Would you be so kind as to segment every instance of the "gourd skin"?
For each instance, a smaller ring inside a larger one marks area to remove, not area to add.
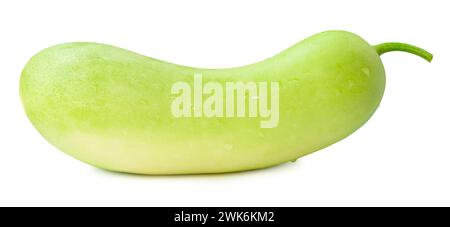
[[[267,167],[293,160],[328,146],[346,137],[363,125],[375,111],[381,101],[385,85],[385,75],[383,66],[378,54],[373,47],[355,34],[342,31],[329,31],[312,36],[273,57],[258,63],[230,69],[200,69],[181,66],[150,58],[117,47],[93,43],[73,43],[58,45],[44,50],[33,57],[23,71],[20,83],[20,94],[27,115],[37,130],[52,144],[66,153],[84,162],[107,170],[141,174],[187,174],[233,172]],[[171,86],[178,81],[188,81],[193,87],[194,73],[203,74],[203,82],[216,81],[222,84],[235,81],[252,82],[278,81],[280,85],[279,92],[279,125],[274,128],[260,128],[260,118],[228,118],[224,117],[176,118],[171,113],[171,104],[175,97],[171,92]]]

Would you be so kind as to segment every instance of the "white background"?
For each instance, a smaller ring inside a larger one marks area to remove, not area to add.
[[[445,1],[394,1],[390,0],[362,1],[355,0],[327,1],[320,0],[308,1],[161,1],[56,1],[43,0],[33,1],[14,0],[0,2],[0,206],[56,206],[312,206],[450,206],[450,77],[448,68],[450,61],[449,7]],[[106,43],[132,50],[149,56],[180,64],[199,67],[230,67],[256,62],[269,57],[313,34],[330,29],[340,29],[354,32],[374,44],[389,41],[401,41],[421,46],[434,53],[436,59],[430,64],[417,57],[404,53],[390,53],[382,56],[387,74],[386,92],[380,108],[368,123],[350,137],[321,151],[305,157],[295,163],[289,163],[269,169],[234,174],[189,176],[137,176],[112,173],[96,169],[73,159],[54,148],[41,137],[28,121],[22,108],[18,94],[19,77],[22,69],[30,57],[44,48],[60,43],[76,41],[88,41]]]

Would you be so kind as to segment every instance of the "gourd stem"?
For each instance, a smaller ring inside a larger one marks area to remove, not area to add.
[[[396,42],[387,42],[389,43],[384,43],[374,46],[375,49],[379,55],[381,55],[387,52],[396,51],[401,51],[410,53],[418,56],[421,57],[429,62],[431,62],[433,58],[433,55],[427,51],[421,48],[408,44]]]

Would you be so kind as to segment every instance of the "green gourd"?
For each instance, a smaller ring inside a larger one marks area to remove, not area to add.
[[[277,55],[261,62],[236,68],[218,69],[206,69],[187,67],[162,61],[109,45],[93,43],[71,43],[54,46],[44,50],[32,57],[23,70],[20,82],[20,94],[27,116],[35,127],[50,143],[71,156],[94,166],[113,171],[142,174],[191,174],[232,172],[263,168],[294,160],[328,146],[346,137],[362,126],[372,115],[380,104],[385,87],[385,72],[379,55],[391,51],[406,51],[431,61],[432,55],[420,48],[400,43],[388,43],[372,46],[356,35],[345,31],[328,31],[309,37]],[[270,101],[270,97],[263,97],[263,93],[252,93],[248,90],[244,91],[245,102],[226,103],[226,86],[233,83],[243,85],[250,84],[270,87],[265,90],[276,99]],[[252,100],[267,100],[265,119],[261,109],[251,113],[249,105],[262,104]],[[268,121],[267,112],[269,108],[279,108],[272,122]],[[190,113],[174,113],[177,106]],[[208,114],[205,105],[214,112]],[[197,86],[209,84],[210,88]],[[191,93],[181,95],[182,91]],[[238,105],[244,105],[240,111]]]

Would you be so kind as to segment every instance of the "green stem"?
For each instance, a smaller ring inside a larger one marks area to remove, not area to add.
[[[381,55],[387,52],[396,51],[401,51],[410,53],[418,56],[421,57],[429,62],[431,62],[433,58],[433,55],[427,51],[421,48],[411,45],[403,43],[394,42],[390,42],[388,43],[384,43],[374,46],[375,49],[379,55]]]

